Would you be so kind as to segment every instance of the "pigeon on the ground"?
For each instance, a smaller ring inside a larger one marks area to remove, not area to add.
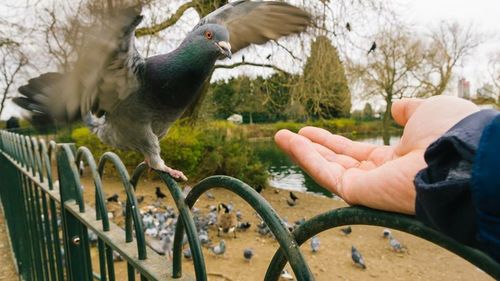
[[[384,229],[383,232],[383,238],[387,238],[386,239],[392,236],[391,231],[388,229]]]
[[[363,258],[360,252],[353,246],[352,245],[351,252],[351,257],[353,261],[355,264],[363,269],[366,269],[366,266]]]
[[[84,163],[81,159],[79,162],[78,168],[80,176],[83,176],[84,171],[85,167]]]
[[[391,234],[389,237],[389,243],[393,251],[398,252],[403,252],[403,247],[399,241],[395,239]]]
[[[367,55],[375,51],[377,47],[377,45],[375,41],[374,41],[371,46],[368,52],[367,51]]]
[[[157,199],[162,199],[166,198],[166,196],[160,189],[160,187],[156,187],[156,191],[155,192]]]
[[[235,213],[231,211],[231,210],[226,204],[222,203],[221,202],[218,206],[217,229],[217,235],[220,236],[220,232],[227,233],[233,233],[233,234],[236,239],[236,233],[235,231],[238,224]]]
[[[205,197],[206,195],[207,199],[211,200],[215,200],[215,196],[210,192],[208,191],[206,192],[205,193]]]
[[[313,236],[311,239],[310,245],[311,247],[312,252],[315,253],[319,250],[320,242],[319,238],[317,236]]]
[[[292,199],[294,201],[298,200],[298,198],[294,193],[290,191],[289,193],[290,199]]]
[[[283,269],[281,274],[280,277],[283,280],[294,280],[293,276],[285,269]]]
[[[188,259],[189,260],[193,259],[192,258],[192,254],[191,251],[189,247],[187,247],[187,248],[183,250],[183,254],[184,258]]]
[[[119,201],[119,195],[115,193],[116,194],[114,194],[111,196],[107,198],[107,202],[114,202],[118,203]]]
[[[243,252],[243,256],[246,261],[250,261],[252,258],[254,254],[252,249],[250,248],[245,248]]]
[[[249,229],[251,227],[251,223],[249,222],[242,222],[237,225],[237,229],[241,231],[245,231]]]
[[[225,241],[223,240],[221,240],[218,245],[215,246],[209,249],[217,256],[223,255],[225,253],[226,249]]]
[[[348,235],[352,232],[352,230],[351,226],[348,226],[340,229],[343,234],[347,236]]]
[[[98,17],[102,20],[84,31],[77,59],[71,72],[65,73],[45,73],[19,88],[20,96],[13,99],[16,104],[30,111],[33,124],[37,121],[70,123],[83,119],[102,142],[120,149],[137,151],[144,155],[145,161],[151,168],[168,173],[177,180],[188,180],[184,173],[167,166],[160,155],[159,139],[165,136],[169,128],[198,98],[202,91],[204,83],[212,73],[217,60],[226,58],[251,44],[259,44],[304,31],[311,22],[311,16],[301,9],[281,1],[259,1],[242,0],[229,3],[209,14],[200,21],[177,48],[169,53],[146,58],[141,56],[135,46],[134,31],[143,19],[141,4],[131,7],[115,6],[112,11],[105,11]]]

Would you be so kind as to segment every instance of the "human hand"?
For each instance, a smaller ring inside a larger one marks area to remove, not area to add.
[[[306,127],[301,129],[297,135],[287,130],[281,130],[275,134],[275,140],[278,146],[286,153],[319,184],[343,198],[350,205],[363,205],[372,208],[409,214],[415,214],[415,190],[413,182],[416,173],[427,166],[424,160],[424,153],[427,147],[463,118],[479,110],[477,106],[468,101],[448,96],[437,96],[425,100],[419,99],[405,99],[394,102],[391,109],[394,120],[399,124],[405,127],[400,142],[393,146],[382,146],[352,141],[344,137],[332,134],[324,129],[313,127]]]

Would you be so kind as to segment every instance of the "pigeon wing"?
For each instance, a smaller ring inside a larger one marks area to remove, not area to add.
[[[135,46],[134,30],[142,19],[140,6],[124,9],[106,19],[101,27],[89,33],[82,48],[82,52],[69,81],[73,87],[72,96],[68,101],[66,108],[67,112],[76,115],[78,111],[82,116],[91,111],[99,116],[106,112],[111,112],[116,105],[138,89],[140,85],[139,76],[144,64],[144,60],[139,54]]]
[[[140,5],[130,8],[117,10],[105,15],[99,23],[89,26],[83,34],[82,43],[78,49],[78,57],[71,72],[66,74],[52,73],[47,73],[30,80],[28,84],[20,87],[19,92],[23,95],[13,100],[20,106],[32,112],[32,115],[48,116],[54,120],[69,122],[77,120],[91,111],[99,116],[114,109],[117,104],[138,89],[140,85],[140,73],[143,68],[144,60],[138,53],[135,47],[133,32],[142,19]]]
[[[284,2],[271,1],[261,2],[246,0],[241,0],[227,4],[204,17],[198,24],[195,29],[204,24],[211,23],[215,23],[223,25],[229,30],[231,44],[233,53],[252,44],[263,44],[270,40],[275,40],[281,37],[304,31],[311,22],[311,18],[309,14],[301,9]]]

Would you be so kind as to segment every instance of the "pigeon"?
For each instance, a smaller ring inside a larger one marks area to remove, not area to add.
[[[340,229],[343,234],[347,236],[348,235],[352,232],[352,230],[351,226],[346,226],[348,227],[342,228]]]
[[[83,176],[84,171],[85,167],[84,162],[81,160],[80,159],[78,168],[80,176]]]
[[[217,235],[220,236],[220,232],[227,233],[233,233],[233,234],[236,239],[236,234],[235,230],[238,225],[237,221],[236,216],[226,204],[222,203],[221,202],[218,206],[218,210],[217,227],[217,231],[218,229]]]
[[[279,1],[261,1],[242,0],[229,3],[202,18],[176,49],[168,53],[145,58],[139,54],[135,46],[134,30],[142,21],[142,3],[131,7],[117,5],[110,11],[103,11],[99,21],[85,29],[73,69],[67,73],[44,73],[18,89],[21,95],[13,99],[14,103],[30,112],[32,122],[39,120],[63,123],[71,123],[83,120],[93,133],[104,143],[119,149],[136,151],[144,155],[144,161],[150,168],[168,173],[176,180],[188,180],[183,172],[167,166],[160,155],[159,140],[165,136],[169,128],[198,98],[202,92],[204,83],[213,72],[217,60],[231,58],[232,54],[252,44],[259,44],[304,31],[312,23],[310,14],[292,5]]]
[[[114,194],[106,199],[108,203],[109,202],[114,202],[118,203],[119,201],[119,195],[115,193],[116,194]]]
[[[383,238],[387,238],[386,239],[392,236],[391,231],[388,229],[384,229],[383,232]]]
[[[238,230],[242,231],[246,231],[247,230],[251,227],[251,223],[249,222],[241,222],[243,223],[239,223],[237,226]]]
[[[319,250],[320,242],[319,238],[317,236],[313,236],[310,243],[312,252],[315,253]]]
[[[297,202],[298,198],[293,192],[289,192],[289,198],[287,200],[287,204],[291,207],[295,206]]]
[[[143,196],[138,196],[137,199],[137,203],[140,204],[144,201],[145,197]]]
[[[192,258],[192,254],[190,249],[189,247],[183,250],[183,254],[184,258],[188,259],[189,260],[193,259]]]
[[[389,237],[389,243],[393,251],[398,252],[403,252],[403,247],[399,241],[395,239],[391,234]]]
[[[293,276],[285,269],[284,269],[281,274],[280,277],[283,280],[294,280]]]
[[[88,230],[88,238],[89,242],[91,245],[92,246],[96,246],[97,242],[98,242],[98,238],[97,234],[89,229]]]
[[[244,248],[243,255],[244,259],[249,262],[252,258],[254,254],[252,249],[250,248],[246,248],[245,250]]]
[[[367,55],[375,51],[377,47],[377,46],[376,42],[373,42],[368,52],[367,51]]]
[[[156,191],[155,192],[157,199],[162,199],[166,198],[166,196],[160,189],[160,187],[156,187]]]
[[[237,210],[236,213],[236,217],[238,221],[241,221],[242,219],[242,212],[239,210]]]
[[[353,246],[352,245],[351,252],[351,257],[355,264],[363,269],[366,269],[366,264],[365,266],[364,260],[360,252]]]
[[[217,256],[219,256],[224,254],[226,249],[225,242],[224,240],[221,240],[218,245],[215,246],[209,249]]]
[[[298,198],[294,193],[290,191],[289,193],[290,199],[292,199],[294,201],[298,200]]]

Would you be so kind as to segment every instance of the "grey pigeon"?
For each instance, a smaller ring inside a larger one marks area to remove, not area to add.
[[[393,251],[397,252],[401,252],[403,251],[403,247],[399,241],[395,239],[391,234],[389,237],[389,242],[391,247]]]
[[[351,257],[355,264],[363,269],[366,269],[366,266],[363,258],[360,252],[353,246],[352,245],[351,252]]]
[[[319,238],[317,236],[313,236],[311,239],[310,245],[311,247],[312,252],[315,253],[319,250],[320,242]]]
[[[84,35],[77,60],[72,71],[68,73],[44,73],[18,89],[22,95],[12,100],[18,105],[30,111],[32,120],[48,120],[58,122],[75,122],[82,118],[102,142],[120,149],[137,151],[144,155],[145,161],[151,168],[169,173],[174,179],[187,180],[186,176],[180,171],[168,167],[160,155],[159,139],[166,135],[169,128],[199,96],[202,90],[202,86],[211,74],[218,59],[230,58],[232,54],[252,44],[260,44],[292,34],[304,31],[311,21],[310,14],[285,2],[240,0],[227,4],[204,17],[185,38],[178,48],[169,53],[146,58],[142,57],[135,48],[134,31],[142,19],[141,13],[142,5],[127,8],[117,7],[102,16],[102,21],[95,26],[91,26]]]
[[[226,248],[225,241],[223,240],[221,240],[219,244],[209,249],[217,256],[222,255],[225,253]]]
[[[294,280],[293,276],[285,269],[283,269],[281,274],[280,277],[283,280]]]
[[[189,260],[193,259],[192,258],[192,254],[190,249],[189,247],[183,250],[183,254],[184,258],[188,259]]]
[[[252,258],[254,254],[252,249],[250,248],[245,248],[243,252],[243,256],[246,261],[250,261]]]

